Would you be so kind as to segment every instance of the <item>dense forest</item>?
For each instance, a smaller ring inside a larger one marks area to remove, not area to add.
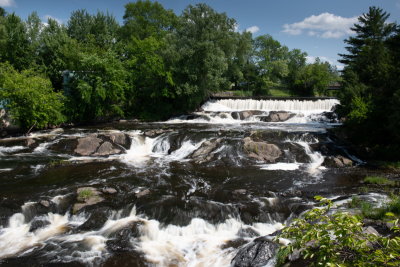
[[[8,15],[4,10],[0,10],[0,84],[2,105],[8,109],[17,123],[25,129],[40,128],[65,122],[88,122],[124,118],[138,118],[144,120],[158,120],[195,109],[214,92],[230,90],[242,90],[251,95],[267,95],[270,88],[284,88],[294,95],[324,95],[327,85],[338,79],[338,72],[329,63],[318,60],[312,64],[306,64],[306,53],[297,49],[290,50],[269,35],[264,35],[254,38],[250,32],[236,32],[236,21],[204,4],[189,6],[178,16],[171,10],[166,10],[160,3],[148,1],[138,1],[126,5],[122,25],[110,14],[101,12],[90,14],[84,10],[74,11],[65,25],[51,18],[44,24],[34,11],[25,21],[13,13]]]

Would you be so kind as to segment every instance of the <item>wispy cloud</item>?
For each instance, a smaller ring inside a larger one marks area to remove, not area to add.
[[[323,62],[327,62],[331,65],[336,67],[339,71],[342,70],[343,70],[344,66],[340,64],[335,60],[333,60],[330,58],[323,56],[319,56],[318,58]],[[307,56],[306,58],[306,62],[309,64],[315,63],[317,57],[313,56]]]
[[[7,7],[16,6],[16,2],[13,0],[0,0],[0,6],[3,7]]]
[[[45,22],[46,24],[48,20],[48,19],[52,19],[56,21],[58,22],[56,23],[62,24],[62,20],[57,18],[50,15],[46,15],[44,16]]]
[[[253,33],[253,34],[259,31],[261,29],[257,26],[252,26],[248,28],[245,30],[245,31]]]
[[[283,27],[284,28],[283,32],[291,35],[295,35],[306,34],[310,36],[315,36],[323,38],[340,38],[344,36],[352,33],[351,28],[357,21],[357,17],[346,18],[329,13],[323,13],[319,15],[313,15],[306,18],[302,21],[291,24],[284,24]]]

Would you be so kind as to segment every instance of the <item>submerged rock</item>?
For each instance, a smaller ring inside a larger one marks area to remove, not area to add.
[[[259,110],[248,110],[246,111],[242,111],[232,112],[231,114],[232,118],[236,119],[237,120],[245,120],[255,115],[259,115],[264,114],[264,112]]]
[[[222,138],[206,141],[191,155],[191,157],[195,162],[199,164],[210,161],[212,160],[214,156],[211,152],[213,152],[218,146],[222,141]]]
[[[258,267],[265,266],[271,258],[275,255],[275,251],[277,250],[278,246],[277,244],[267,239],[267,238],[262,237],[256,239],[252,242],[238,251],[238,252],[232,261],[232,266],[237,267]]]
[[[244,150],[247,154],[250,157],[260,161],[264,161],[272,163],[276,161],[282,154],[282,152],[279,147],[274,144],[270,144],[265,142],[257,142],[253,141],[250,137],[246,137],[243,141],[244,141],[244,147],[243,145]]]
[[[76,229],[79,231],[84,231],[97,230],[104,226],[104,225],[108,219],[110,214],[111,213],[109,209],[105,208],[100,208],[102,209],[97,209],[93,211],[87,220],[81,225]]]
[[[129,225],[119,230],[111,235],[109,240],[106,242],[107,246],[107,249],[113,252],[124,252],[133,250],[134,246],[134,239],[140,236],[140,232],[139,229],[140,224],[141,223],[137,222]]]
[[[260,120],[266,122],[282,122],[286,121],[295,116],[295,114],[290,112],[282,111],[271,111],[268,116],[266,116],[260,117]]]

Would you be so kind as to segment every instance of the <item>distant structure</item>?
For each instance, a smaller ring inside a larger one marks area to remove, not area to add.
[[[327,90],[339,90],[343,87],[342,86],[339,82],[334,82],[336,83],[332,83],[328,85]]]

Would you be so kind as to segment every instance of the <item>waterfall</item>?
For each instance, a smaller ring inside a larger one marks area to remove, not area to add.
[[[203,111],[211,111],[215,112],[222,111],[231,111],[252,110],[275,111],[290,111],[294,112],[299,111],[308,111],[317,112],[332,111],[333,107],[341,103],[337,99],[333,99],[305,100],[265,100],[243,99],[222,99],[224,100],[209,101],[202,106]]]

